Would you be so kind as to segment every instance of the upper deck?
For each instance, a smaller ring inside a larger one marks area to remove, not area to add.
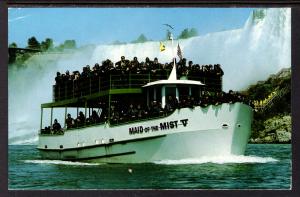
[[[91,72],[91,74],[83,77],[71,79],[71,77],[66,79],[61,80],[54,85],[53,86],[53,104],[56,103],[58,104],[65,101],[71,101],[72,99],[89,98],[93,98],[98,97],[105,96],[109,94],[121,94],[142,93],[142,87],[148,83],[160,80],[168,79],[171,69],[149,69],[143,72],[129,71],[124,72],[116,70],[112,71],[104,72]],[[205,85],[203,90],[212,91],[222,91],[222,74],[218,74],[214,66],[213,69],[205,69],[209,65],[205,65],[199,68],[192,69],[183,74],[179,72],[178,78],[199,81]]]

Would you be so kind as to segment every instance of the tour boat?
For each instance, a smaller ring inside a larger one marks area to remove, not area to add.
[[[175,160],[197,158],[208,156],[243,155],[250,136],[253,110],[249,105],[240,102],[213,104],[205,106],[199,106],[176,108],[172,112],[160,114],[156,116],[138,118],[131,120],[130,118],[125,121],[114,121],[110,119],[112,107],[115,102],[123,101],[129,103],[143,102],[144,106],[148,106],[154,101],[159,101],[161,108],[165,108],[168,96],[173,96],[180,102],[183,94],[201,99],[204,91],[217,90],[222,92],[222,75],[216,80],[209,80],[209,76],[203,76],[198,80],[194,80],[184,77],[177,77],[175,57],[173,67],[168,75],[162,78],[152,74],[134,74],[118,75],[110,74],[94,79],[87,80],[83,89],[78,90],[74,84],[67,84],[63,87],[54,86],[54,95],[53,102],[41,104],[41,125],[39,133],[38,148],[43,159],[113,163],[135,163],[154,162],[164,160]],[[97,109],[100,115],[106,111],[108,115],[105,120],[95,123],[84,123],[79,126],[67,129],[65,123],[60,132],[46,131],[43,127],[43,113],[45,109],[50,109],[50,126],[53,121],[53,110],[63,109],[65,120],[69,109],[76,110],[78,115],[79,109],[83,109],[85,117],[90,117],[90,112]],[[105,102],[109,105],[105,109],[98,103]]]
[[[95,109],[99,100],[107,98],[109,107],[114,100],[137,98],[147,101],[148,106],[151,100],[160,100],[163,108],[166,104],[166,96],[172,94],[179,100],[181,90],[186,90],[190,96],[196,92],[201,97],[202,90],[207,88],[205,84],[199,81],[184,79],[177,79],[175,65],[168,79],[152,81],[138,87],[136,84],[121,84],[125,87],[121,88],[114,84],[111,76],[109,77],[110,81],[109,87],[92,94],[64,99],[41,105],[41,129],[39,133],[38,149],[44,159],[97,162],[114,163],[130,163],[153,162],[163,160],[176,160],[190,158],[200,158],[204,156],[237,155],[244,154],[250,135],[253,112],[251,107],[241,102],[229,103],[224,103],[217,105],[209,105],[205,107],[200,106],[180,108],[176,109],[171,113],[161,116],[112,124],[109,119],[101,123],[85,125],[69,129],[64,126],[61,132],[51,132],[46,134],[42,132],[43,112],[45,108],[51,109],[51,125],[52,123],[53,110],[60,108],[65,108],[65,118],[69,108],[76,108],[78,113],[78,108],[84,108],[85,114],[89,113],[91,108]]]

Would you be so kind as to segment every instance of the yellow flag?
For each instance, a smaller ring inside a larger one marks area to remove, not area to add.
[[[165,50],[165,46],[161,41],[160,43],[160,50],[161,52]]]

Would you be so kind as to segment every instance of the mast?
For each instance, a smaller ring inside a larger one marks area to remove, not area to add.
[[[170,29],[166,30],[168,31],[169,39],[171,39],[172,49],[173,63],[173,67],[168,79],[169,80],[177,80],[176,66],[175,61],[176,59],[174,51],[174,40],[172,32],[173,28],[174,29],[171,25],[167,24],[162,24],[168,27]]]
[[[169,35],[169,39],[171,39],[172,50],[173,66],[172,70],[168,78],[168,81],[176,81],[177,79],[176,65],[175,61],[176,59],[174,49],[174,40],[173,36],[172,31],[168,30]],[[166,85],[163,85],[161,88],[161,107],[164,108],[166,104]],[[178,88],[176,87],[175,86],[176,93],[176,97],[178,101],[179,99]],[[165,24],[164,24],[165,25],[172,29],[174,28],[171,25]]]
[[[173,63],[173,67],[170,75],[168,79],[169,80],[177,80],[177,76],[176,67],[175,59],[176,59],[174,51],[174,42],[173,35],[174,34],[170,33],[170,37],[172,45],[172,49]]]

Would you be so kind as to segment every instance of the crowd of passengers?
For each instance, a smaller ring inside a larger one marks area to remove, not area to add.
[[[146,57],[145,61],[139,62],[138,58],[134,57],[131,61],[126,59],[122,55],[121,60],[115,63],[108,59],[103,61],[101,67],[97,62],[92,68],[88,65],[82,68],[82,72],[74,71],[71,74],[68,70],[64,73],[57,72],[55,79],[56,83],[56,86],[64,87],[69,82],[73,82],[70,84],[74,85],[74,90],[81,90],[85,84],[91,80],[97,80],[102,77],[103,78],[108,77],[109,74],[116,75],[125,75],[129,73],[134,74],[147,74],[149,73],[153,76],[165,76],[166,79],[168,73],[172,70],[173,66],[173,62],[163,64],[159,63],[156,57],[153,61]],[[189,78],[193,79],[193,77],[220,77],[224,74],[221,68],[220,64],[210,65],[203,65],[195,64],[194,65],[192,61],[188,61],[184,58],[176,63],[177,73],[178,78],[185,76]],[[97,82],[92,84],[98,84]]]
[[[178,101],[176,97],[169,96],[166,101],[166,104],[164,108],[161,107],[161,102],[157,101],[152,101],[149,106],[145,106],[141,104],[137,104],[135,105],[131,104],[127,107],[117,102],[112,102],[110,112],[108,112],[108,107],[106,103],[102,102],[99,103],[99,108],[103,110],[99,113],[94,109],[89,117],[85,117],[84,113],[80,111],[77,118],[72,118],[70,114],[67,114],[67,117],[65,121],[66,129],[68,129],[96,124],[105,122],[109,120],[110,123],[113,124],[156,117],[165,116],[171,113],[176,109],[185,108],[193,108],[197,106],[206,107],[209,105],[219,105],[223,103],[230,103],[241,102],[252,106],[252,103],[239,93],[231,90],[227,93],[223,92],[217,92],[212,96],[209,92],[204,92],[203,96],[199,99],[196,99],[192,96],[187,96]],[[51,133],[60,134],[62,131],[62,126],[57,122],[56,118],[52,127],[49,126],[44,128],[43,132],[44,134]]]

